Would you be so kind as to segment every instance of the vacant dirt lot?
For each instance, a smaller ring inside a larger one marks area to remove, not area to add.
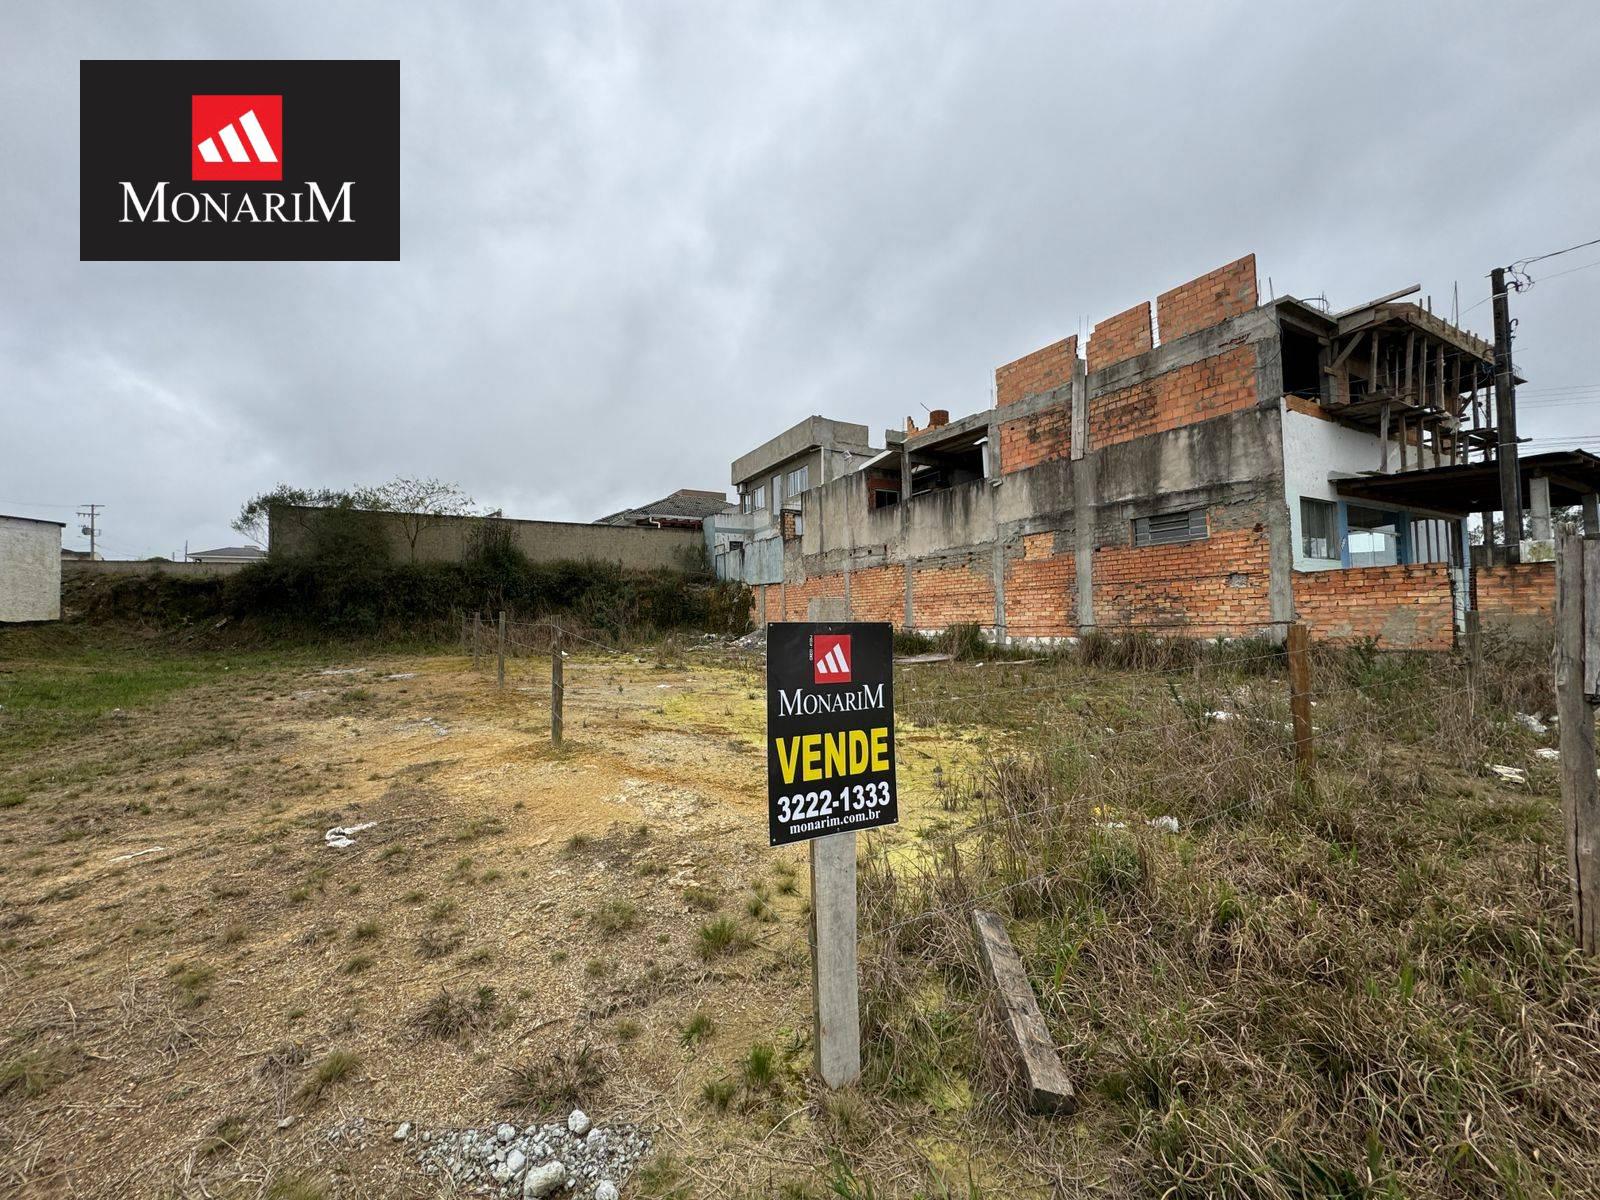
[[[390,1133],[407,1120],[417,1131],[532,1120],[542,1100],[507,1071],[524,1063],[551,1080],[585,1047],[591,1067],[575,1098],[601,1123],[632,1120],[653,1132],[657,1159],[638,1187],[712,1196],[823,1164],[804,1136],[809,1009],[805,850],[766,847],[760,664],[715,651],[624,656],[594,651],[568,660],[566,743],[558,752],[548,740],[548,667],[537,659],[514,661],[506,689],[458,656],[217,660],[204,675],[107,711],[89,710],[14,751],[5,765],[0,925],[8,1077],[0,1101],[0,1189],[44,1195],[434,1195],[440,1186],[417,1170],[414,1142],[396,1145]],[[947,772],[961,751],[912,732],[903,739],[903,837],[916,830],[935,761]],[[7,664],[66,691],[106,689],[108,673],[164,672],[134,657]],[[761,1095],[703,1104],[705,1082],[731,1075],[755,1043],[773,1046],[778,1067]],[[455,1022],[428,1019],[443,991],[464,1002]],[[326,845],[326,830],[358,825],[347,848]],[[787,1113],[786,1137],[747,1153]],[[568,1100],[556,1095],[542,1107],[564,1117]]]
[[[1326,651],[1315,666],[1318,787],[1295,786],[1281,658],[1268,646],[1183,651],[1113,643],[1029,662],[941,662],[896,671],[901,826],[862,839],[863,1086],[826,1094],[811,1083],[805,849],[765,846],[761,657],[705,642],[618,653],[580,644],[567,663],[567,744],[549,744],[547,660],[516,658],[503,692],[490,665],[447,653],[186,652],[173,641],[103,640],[66,630],[0,642],[0,1193],[35,1196],[242,1197],[284,1200],[476,1194],[477,1182],[424,1171],[461,1130],[535,1126],[581,1106],[626,1153],[609,1168],[625,1197],[881,1197],[1578,1195],[1600,1181],[1600,973],[1570,945],[1552,732],[1532,717],[1549,709],[1543,652],[1513,647],[1472,680],[1459,659]],[[1045,1119],[1018,1111],[994,1007],[966,929],[974,904],[1003,913],[1078,1092],[1074,1113]]]

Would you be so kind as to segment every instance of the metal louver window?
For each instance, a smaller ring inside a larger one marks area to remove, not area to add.
[[[1136,518],[1134,522],[1134,544],[1139,547],[1164,545],[1205,539],[1208,535],[1205,509],[1195,509]]]

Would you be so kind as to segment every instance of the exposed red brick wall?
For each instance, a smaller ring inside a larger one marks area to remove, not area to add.
[[[1153,347],[1150,303],[1145,301],[1096,325],[1092,331],[1087,350],[1087,370],[1093,372],[1148,351]]]
[[[995,616],[995,599],[990,567],[986,559],[966,566],[951,566],[932,568],[914,568],[912,578],[913,604],[913,627],[918,628],[942,628],[959,623],[976,623],[992,627]]]
[[[1102,447],[1253,407],[1257,401],[1255,349],[1246,345],[1168,372],[1128,388],[1089,398],[1087,413],[1090,446]]]
[[[997,406],[1004,407],[1028,396],[1053,390],[1070,382],[1077,357],[1077,335],[1042,348],[998,368],[995,373]]]
[[[886,621],[898,627],[904,624],[905,607],[904,602],[905,568],[899,564],[854,571],[851,576],[851,619],[859,621]]]
[[[1258,302],[1255,255],[1250,254],[1159,295],[1157,301],[1159,331],[1163,344],[1253,309]]]
[[[835,574],[812,576],[802,581],[789,581],[785,587],[786,597],[783,617],[775,616],[776,606],[769,601],[769,620],[803,621],[810,620],[809,603],[813,598],[836,597],[842,599],[844,592],[842,572]]]
[[[1262,633],[1261,624],[1271,619],[1269,596],[1270,555],[1267,531],[1257,523],[1235,528],[1217,528],[1222,521],[1248,519],[1247,514],[1212,510],[1210,537],[1196,541],[1155,547],[1107,546],[1096,549],[1093,562],[1093,609],[1097,628],[1104,632],[1122,626],[1150,626],[1152,632],[1177,636],[1189,631],[1198,636],[1249,635]]]
[[[1342,643],[1373,639],[1383,649],[1449,650],[1454,644],[1453,613],[1449,569],[1445,563],[1431,563],[1395,566],[1349,568],[1314,572],[1297,572],[1292,576],[1296,617],[1307,625],[1313,640]]]
[[[1062,402],[1028,416],[1002,424],[999,430],[1001,471],[1005,474],[1021,471],[1047,461],[1071,457],[1071,407],[1069,402]]]
[[[1483,622],[1522,625],[1550,623],[1554,618],[1556,587],[1554,563],[1544,562],[1474,568],[1472,575],[1474,602]]]
[[[1070,636],[1076,632],[1075,610],[1076,598],[1075,559],[1071,548],[1057,546],[1058,533],[1044,532],[1023,536],[1020,557],[1008,559],[1005,566],[1005,606],[1007,634],[1013,637],[1049,637]]]

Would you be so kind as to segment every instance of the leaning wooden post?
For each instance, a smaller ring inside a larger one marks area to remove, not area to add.
[[[1555,665],[1563,814],[1574,920],[1574,939],[1582,951],[1593,954],[1600,945],[1600,820],[1600,783],[1596,776],[1595,716],[1600,689],[1600,545],[1563,532],[1558,538]]]
[[[501,610],[498,616],[497,649],[497,679],[498,687],[503,689],[505,684],[505,654],[506,624],[505,611]]]
[[[553,746],[561,746],[563,737],[564,670],[561,644],[561,631],[559,626],[552,625],[551,658],[551,740]]]
[[[479,662],[481,637],[481,613],[476,611],[473,615],[472,650],[472,665],[476,668]]]
[[[1309,634],[1304,624],[1296,622],[1288,626],[1287,643],[1291,714],[1295,749],[1296,775],[1299,783],[1309,789],[1315,789],[1314,771],[1315,761],[1311,700],[1311,673],[1309,647]]]
[[[857,956],[857,894],[856,889],[857,833],[839,832],[810,841],[810,862],[812,907],[810,929],[812,955],[815,1015],[814,1041],[817,1070],[826,1085],[834,1089],[854,1082],[861,1074],[861,1062]]]

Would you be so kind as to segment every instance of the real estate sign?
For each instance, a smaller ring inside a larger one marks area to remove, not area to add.
[[[767,671],[767,715],[770,844],[775,846],[898,822],[894,761],[892,631],[888,623],[773,623],[768,626]]]

